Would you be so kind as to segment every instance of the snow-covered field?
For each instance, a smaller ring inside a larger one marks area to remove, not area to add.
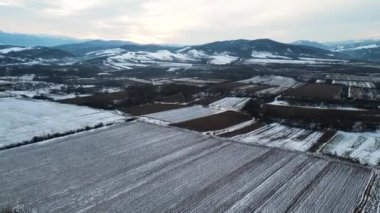
[[[357,161],[365,165],[379,165],[380,161],[380,132],[367,132],[359,133],[347,132],[339,131],[326,145],[321,152],[325,154],[335,155],[336,156]]]
[[[271,75],[266,75],[268,76],[257,76],[249,79],[238,81],[242,83],[253,84],[262,84],[270,86],[275,86],[291,88],[298,83],[295,79],[287,77]]]
[[[354,111],[366,111],[368,110],[349,106],[343,106],[335,104],[325,105],[315,105],[297,104],[291,104],[288,102],[286,101],[276,100],[274,101],[266,104],[269,105],[286,106],[293,107],[309,109],[313,109],[330,110],[335,110]]]
[[[156,123],[158,122],[154,120],[157,120],[162,122],[173,123],[177,123],[186,121],[194,119],[211,115],[220,112],[219,110],[212,109],[207,107],[197,106],[193,106],[189,107],[171,110],[155,113],[144,115],[143,117],[151,119],[149,120],[145,119],[145,121],[152,122],[152,123]]]
[[[338,80],[334,80],[333,79],[332,84],[336,84],[348,86],[354,87],[367,88],[376,88],[375,84],[373,82],[357,81],[350,81]]]
[[[81,107],[73,105],[61,104],[53,102],[41,101],[28,99],[10,98],[0,98],[0,147],[29,141],[33,139],[33,137],[41,137],[58,133],[64,133],[81,129],[88,127],[93,127],[100,124],[109,124],[123,121],[127,118],[115,112],[99,110],[86,107]]]
[[[294,127],[290,127],[276,123],[271,124],[267,125],[248,133],[240,135],[233,137],[233,139],[248,143],[259,144],[271,147],[275,147],[287,149],[291,150],[306,151],[312,147],[318,140],[322,136],[323,132],[304,129]]]
[[[269,88],[256,92],[256,94],[277,94],[282,92],[290,88],[294,88],[303,85],[303,83],[301,83],[292,78],[288,77],[279,76],[273,75],[268,75],[264,76],[258,76],[248,79],[239,81],[239,82],[249,84],[260,84],[269,86],[273,87]]]
[[[373,174],[371,170],[308,155],[263,147],[250,146],[205,136],[189,131],[183,131],[177,128],[163,127],[140,122],[130,122],[105,129],[58,139],[48,143],[36,144],[0,152],[0,209],[17,204],[24,204],[35,212],[253,212],[352,212],[363,204],[367,186]],[[372,206],[376,212],[377,206]]]
[[[227,110],[241,111],[242,109],[250,99],[251,98],[245,98],[231,97],[227,97],[212,103],[209,106],[214,109]]]

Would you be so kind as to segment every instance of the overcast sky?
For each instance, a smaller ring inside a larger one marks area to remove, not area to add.
[[[82,38],[119,39],[143,43],[195,44],[219,40],[225,40],[243,38],[247,39],[268,38],[284,42],[289,42],[302,39],[321,41],[332,41],[371,38],[380,39],[380,0],[0,0],[0,30],[8,32],[60,35]]]

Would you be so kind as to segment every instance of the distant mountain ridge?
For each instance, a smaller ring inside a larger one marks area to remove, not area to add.
[[[115,40],[106,41],[104,40],[90,40],[92,41],[88,41],[79,43],[56,46],[54,48],[69,52],[74,55],[80,56],[85,55],[85,54],[90,52],[109,49],[123,47],[121,46],[128,45],[134,45],[135,43],[127,41]]]
[[[115,40],[92,40],[81,42],[77,40],[73,43],[53,46],[53,47],[42,46],[18,45],[0,45],[0,59],[3,61],[12,61],[16,60],[20,61],[37,60],[36,64],[44,60],[62,60],[66,61],[94,63],[113,67],[119,69],[157,65],[173,66],[186,67],[192,64],[237,65],[241,64],[245,65],[261,63],[279,63],[304,64],[345,63],[353,60],[375,62],[380,63],[380,41],[368,40],[347,42],[325,43],[303,40],[288,44],[279,42],[269,39],[259,39],[253,40],[239,39],[235,40],[217,41],[205,44],[185,46],[173,45],[140,44],[129,41]],[[17,37],[20,34],[11,34]]]
[[[292,44],[301,45],[312,46],[317,47],[315,46],[325,47],[325,49],[338,53],[352,59],[361,60],[378,63],[380,63],[380,40],[355,40],[351,41],[332,42],[320,43],[312,41],[297,41]]]
[[[328,50],[330,49],[327,45],[314,41],[302,40],[298,40],[300,41],[297,41],[290,44],[298,45],[309,46],[322,49]]]
[[[25,46],[40,46],[51,47],[59,45],[76,43],[80,42],[84,42],[81,40],[73,38],[65,37],[53,36],[31,35],[28,34],[10,33],[0,31],[0,45],[4,45]]]
[[[226,51],[232,53],[236,56],[241,57],[255,57],[254,54],[256,52],[267,52],[271,53],[275,55],[292,58],[305,57],[314,57],[333,58],[330,51],[308,46],[295,45],[282,43],[268,39],[263,39],[249,40],[239,39],[241,40],[220,41],[192,47],[193,49],[200,50],[204,51],[208,53],[217,52],[222,52]]]

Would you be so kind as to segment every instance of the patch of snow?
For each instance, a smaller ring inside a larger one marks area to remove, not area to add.
[[[364,49],[371,49],[380,47],[380,45],[376,44],[370,44],[372,45],[357,46],[359,47],[349,48],[345,48],[344,46],[340,46],[334,49],[334,51],[338,52],[347,51],[359,50]]]
[[[181,49],[177,51],[177,52],[181,53],[186,52],[186,51],[191,49],[191,47],[185,47]]]
[[[254,58],[260,58],[264,59],[268,58],[283,59],[291,59],[291,58],[284,56],[277,55],[270,52],[264,51],[252,51],[251,57],[252,56]],[[289,48],[288,51],[290,50]]]
[[[228,132],[232,132],[243,128],[253,124],[255,123],[255,120],[249,120],[251,121],[247,121],[230,127],[220,130],[218,130],[210,132],[206,132],[203,134],[208,135],[220,135]]]
[[[303,104],[295,105],[293,103],[293,105],[286,101],[276,100],[274,101],[266,104],[271,105],[277,105],[294,107],[303,108],[313,109],[330,110],[338,110],[357,111],[368,111],[365,109],[358,108],[346,106],[332,105],[319,105],[321,106],[313,105],[301,105]]]
[[[140,83],[148,84],[152,84],[152,82],[148,80],[136,78],[134,77],[130,78],[126,78],[129,80],[134,81]]]
[[[208,62],[209,64],[220,65],[232,64],[232,63],[237,61],[239,58],[237,57],[228,55],[228,53],[223,53],[220,55],[216,55],[210,56],[209,62]]]
[[[177,109],[171,110],[155,113],[149,114],[142,116],[147,118],[160,120],[161,121],[171,123],[177,123],[186,121],[194,119],[211,115],[221,112],[222,111],[212,109],[207,107],[197,106],[190,106],[192,107],[188,107]]]
[[[94,56],[98,57],[109,56],[113,56],[123,54],[121,53],[127,52],[123,49],[119,48],[112,48],[114,49],[109,49],[97,51],[90,52],[86,53],[86,56]]]
[[[210,104],[210,108],[221,110],[228,110],[241,111],[247,103],[247,102],[251,100],[251,98],[244,98],[232,97],[228,97],[217,101]]]
[[[7,54],[11,52],[22,52],[20,51],[30,50],[34,48],[32,47],[12,47],[8,48],[0,49],[0,53],[3,54]]]

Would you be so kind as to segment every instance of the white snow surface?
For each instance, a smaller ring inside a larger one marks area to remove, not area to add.
[[[93,56],[91,57],[97,56],[95,57],[108,56],[112,56],[121,54],[125,52],[126,52],[126,50],[119,48],[112,48],[114,49],[109,49],[96,51],[90,52],[85,54],[88,56]]]
[[[211,56],[210,55],[209,62],[207,63],[211,64],[218,65],[223,65],[230,64],[237,61],[240,58],[233,56],[231,56],[228,52],[224,52],[219,54],[215,54]]]
[[[273,105],[288,106],[302,108],[314,109],[329,110],[337,110],[356,111],[368,111],[365,109],[348,106],[332,105],[312,105],[300,104],[296,105],[294,104],[290,104],[289,102],[281,100],[276,100],[274,101],[266,104],[271,105]]]
[[[314,65],[315,64],[335,64],[346,63],[349,61],[341,60],[328,59],[314,58],[304,58],[299,60],[283,59],[260,58],[259,58],[248,58],[250,59],[246,59],[241,63],[246,64],[264,64],[262,65],[269,64],[310,64]]]
[[[334,80],[333,79],[332,84],[336,84],[348,86],[354,87],[367,88],[376,88],[375,84],[373,82],[359,81],[352,81],[338,80]]]
[[[99,110],[91,108],[45,101],[27,99],[11,98],[0,98],[0,147],[20,143],[31,140],[37,136],[45,136],[57,133],[63,133],[67,132],[95,126],[101,123],[106,124],[121,122],[127,118],[116,112]]]
[[[380,161],[380,132],[362,132],[362,133],[338,131],[336,135],[328,142],[321,152],[325,154],[329,154],[357,161],[364,165],[370,165],[375,166],[379,165]]]
[[[154,119],[168,123],[177,123],[186,121],[194,119],[211,115],[215,114],[222,111],[212,109],[207,107],[197,106],[192,106],[188,107],[171,110],[155,113],[149,114],[142,116],[147,118]]]
[[[268,58],[283,59],[291,59],[291,58],[284,56],[274,54],[270,52],[262,51],[252,51],[251,57],[252,56],[254,58],[260,58],[264,59]]]
[[[338,52],[347,51],[359,50],[364,49],[371,49],[380,47],[380,45],[376,44],[370,44],[372,45],[357,46],[359,47],[349,48],[344,48],[344,46],[340,46],[333,50],[334,51]]]
[[[3,54],[7,54],[11,52],[19,52],[27,50],[30,50],[34,48],[32,47],[10,47],[8,48],[0,49],[0,53]]]
[[[318,140],[322,136],[323,132],[310,130],[299,128],[294,127],[290,127],[277,123],[273,123],[257,129],[251,132],[233,137],[233,139],[243,142],[247,143],[251,143],[263,145],[271,147],[276,147],[291,150],[306,151],[312,147]]]
[[[227,97],[217,101],[210,104],[210,108],[222,110],[228,110],[241,111],[247,103],[251,98],[247,98],[231,97]]]
[[[266,75],[268,76],[257,76],[249,79],[238,81],[242,83],[253,84],[262,84],[272,86],[276,86],[280,87],[291,88],[297,84],[298,83],[295,79],[287,77],[271,75]]]

